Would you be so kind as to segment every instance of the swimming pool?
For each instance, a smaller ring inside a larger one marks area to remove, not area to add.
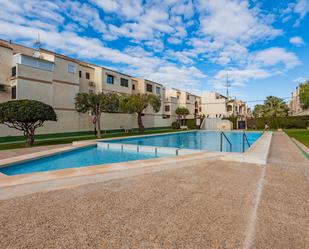
[[[40,172],[70,168],[77,168],[81,167],[105,164],[137,160],[148,159],[159,157],[170,156],[167,154],[148,152],[126,151],[123,150],[109,149],[99,146],[90,146],[85,148],[76,149],[66,152],[59,153],[54,155],[25,162],[23,162],[0,168],[0,172],[7,175],[15,175],[31,173],[36,172]]]
[[[0,167],[0,172],[9,176],[31,173],[82,167],[138,160],[178,155],[185,153],[194,154],[200,150],[234,152],[242,152],[250,147],[244,139],[244,132],[223,132],[225,133],[213,131],[193,131],[191,132],[181,132],[157,135],[144,136],[138,137],[100,141],[95,145],[85,147],[71,150],[40,158]],[[257,141],[263,132],[246,132],[246,136],[250,145]]]
[[[164,134],[152,136],[139,137],[129,138],[110,140],[107,142],[112,143],[131,144],[145,146],[172,147],[183,149],[208,150],[206,151],[221,151],[221,132],[217,131],[193,131],[191,132],[183,132],[171,134]],[[222,151],[229,152],[243,152],[243,141],[244,143],[244,150],[246,150],[250,147],[244,137],[244,132],[224,132],[222,139]],[[246,132],[245,134],[247,138],[250,145],[252,145],[262,134],[262,132]],[[228,140],[230,141],[231,145],[229,144]]]

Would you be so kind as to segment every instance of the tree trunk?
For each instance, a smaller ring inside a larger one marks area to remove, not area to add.
[[[138,118],[138,125],[139,131],[140,133],[144,133],[144,127],[142,121],[142,113],[138,113],[137,120]]]
[[[97,138],[101,138],[101,132],[100,117],[102,115],[98,115],[97,118],[96,122],[97,124]]]
[[[25,133],[26,139],[26,147],[28,147],[33,146],[34,142],[34,131],[28,131]]]

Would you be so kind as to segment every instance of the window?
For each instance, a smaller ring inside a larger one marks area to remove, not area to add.
[[[83,72],[79,71],[79,78],[82,78],[82,73]]]
[[[110,75],[107,75],[107,84],[114,84],[114,76]]]
[[[160,94],[161,92],[161,88],[157,86],[156,89],[156,94]]]
[[[132,90],[135,90],[135,84],[132,84]]]
[[[94,92],[94,90],[93,89],[89,89],[89,94],[93,94]]]
[[[12,76],[16,76],[16,66],[15,66],[13,67],[12,68]]]
[[[190,96],[191,95],[187,94],[187,100],[190,100]]]
[[[86,79],[90,79],[90,73],[88,72],[86,72]]]
[[[12,99],[16,99],[16,86],[13,86],[11,90],[11,97]]]
[[[68,72],[71,73],[75,74],[76,72],[76,66],[71,64],[69,64],[68,67]]]
[[[153,92],[153,86],[150,84],[146,84],[146,91],[151,92]]]
[[[170,110],[170,105],[165,105],[165,112],[169,112]]]
[[[120,85],[124,87],[128,87],[128,79],[121,78],[121,80]]]

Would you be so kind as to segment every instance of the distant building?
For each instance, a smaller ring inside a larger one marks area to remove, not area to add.
[[[189,111],[189,115],[185,118],[191,119],[196,117],[200,115],[202,110],[201,109],[201,97],[185,91],[173,88],[171,89],[166,90],[166,96],[164,104],[164,111],[165,115],[173,117],[174,120],[176,120],[176,116],[175,111],[178,107],[184,107],[188,109]]]
[[[201,98],[202,106],[201,110],[202,114],[204,114],[206,118],[220,118],[227,117],[227,101],[228,101],[227,97],[215,92],[204,92]]]
[[[204,92],[202,95],[202,112],[206,117],[213,118],[219,118],[235,116],[236,117],[246,117],[251,116],[251,113],[250,108],[247,107],[245,102],[241,100],[237,99],[232,99],[225,97],[225,96],[215,92]]]
[[[289,103],[290,113],[288,113],[292,116],[300,116],[309,115],[309,109],[304,109],[301,104],[300,102],[299,95],[300,90],[299,85],[291,95],[292,98],[290,102]]]

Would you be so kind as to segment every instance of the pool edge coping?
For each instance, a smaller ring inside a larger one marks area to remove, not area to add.
[[[269,150],[272,133],[270,132],[264,132],[260,138],[252,145],[253,149],[249,150],[244,153],[235,153],[217,152],[203,151],[190,154],[157,158],[142,160],[138,160],[108,164],[95,165],[76,168],[71,168],[41,172],[37,172],[26,174],[16,175],[10,176],[0,173],[0,188],[24,184],[27,184],[44,181],[50,181],[65,178],[85,176],[89,175],[106,173],[111,167],[117,171],[119,167],[126,167],[130,166],[129,170],[135,164],[142,164],[143,167],[159,165],[163,163],[172,163],[176,161],[183,161],[213,157],[219,160],[242,162],[257,164],[263,165],[267,163],[267,158]],[[83,141],[83,143],[73,144],[69,146],[28,154],[17,157],[0,160],[0,167],[7,166],[9,164],[28,161],[33,159],[37,159],[53,155],[64,152],[68,152],[73,150],[95,145],[99,140]],[[269,142],[267,145],[266,143],[267,149],[261,152],[261,148],[265,147],[265,140],[270,136]],[[153,136],[158,134],[152,134],[146,136]],[[4,185],[3,181],[8,182]],[[170,134],[174,134],[178,132],[173,132]]]

